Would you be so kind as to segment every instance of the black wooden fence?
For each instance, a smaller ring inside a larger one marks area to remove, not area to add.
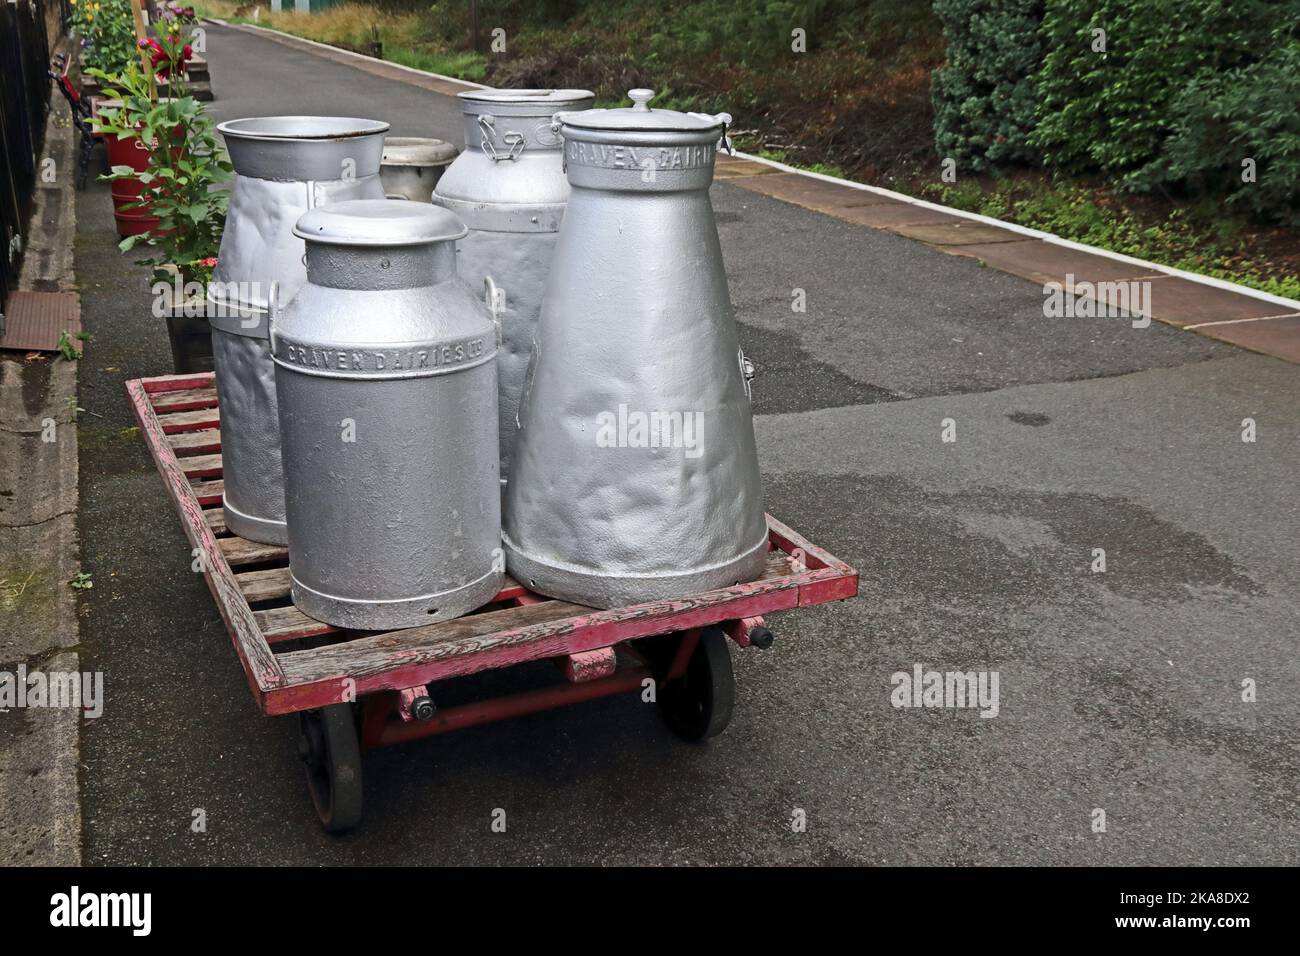
[[[16,284],[22,253],[28,243],[29,220],[37,181],[46,113],[50,100],[51,84],[46,73],[50,55],[47,16],[56,0],[0,0],[0,243],[0,313]]]

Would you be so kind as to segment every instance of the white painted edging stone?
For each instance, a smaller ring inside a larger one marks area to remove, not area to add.
[[[1274,295],[1225,280],[1182,270],[1066,239],[1043,231],[920,199],[880,187],[805,170],[736,150],[735,156],[786,172],[876,194],[923,208],[990,225],[1077,251],[1085,252],[1155,272],[1253,298],[1281,307],[1288,314],[1300,312],[1300,301]],[[489,89],[486,85],[422,70],[263,27],[240,23],[238,26],[276,34],[316,46],[411,72],[476,89]],[[209,17],[214,22],[229,27],[225,21]]]

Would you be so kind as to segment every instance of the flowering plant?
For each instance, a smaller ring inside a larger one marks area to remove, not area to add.
[[[157,8],[157,16],[160,21],[177,21],[184,24],[189,24],[197,21],[195,10],[192,6],[187,6],[173,0],[159,4]]]
[[[133,15],[128,0],[70,0],[71,8],[70,26],[74,30],[85,53],[86,67],[116,74],[125,69],[135,56],[135,36]]]
[[[168,23],[161,28],[156,44],[162,56],[147,74],[133,63],[117,77],[92,71],[113,88],[105,92],[124,104],[119,109],[101,109],[97,126],[101,131],[123,138],[139,139],[149,153],[146,169],[141,173],[128,166],[114,166],[109,180],[137,178],[145,185],[136,208],[145,209],[160,222],[152,232],[123,238],[119,247],[126,251],[143,242],[157,250],[157,257],[143,261],[159,270],[170,264],[184,281],[208,282],[215,264],[229,200],[229,191],[216,188],[230,179],[233,169],[218,142],[213,124],[200,103],[186,93],[180,74],[188,47],[178,25]],[[152,79],[156,75],[170,75],[169,98],[158,100]]]

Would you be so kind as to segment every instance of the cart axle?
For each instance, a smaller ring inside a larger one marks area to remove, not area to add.
[[[651,670],[643,666],[630,666],[617,670],[609,676],[579,683],[567,683],[437,710],[428,720],[401,721],[391,719],[398,706],[398,692],[378,693],[365,697],[362,727],[362,750],[370,750],[555,708],[640,689],[644,681],[653,677]]]

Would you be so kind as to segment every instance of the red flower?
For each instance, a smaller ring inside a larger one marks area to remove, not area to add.
[[[169,55],[155,37],[138,41],[138,47],[148,53],[153,70],[160,79],[166,79],[169,75],[172,66]],[[187,43],[180,52],[179,65],[187,63],[192,57],[192,47]]]
[[[217,263],[217,257],[209,257],[198,260],[198,264],[205,267],[214,267]]]

